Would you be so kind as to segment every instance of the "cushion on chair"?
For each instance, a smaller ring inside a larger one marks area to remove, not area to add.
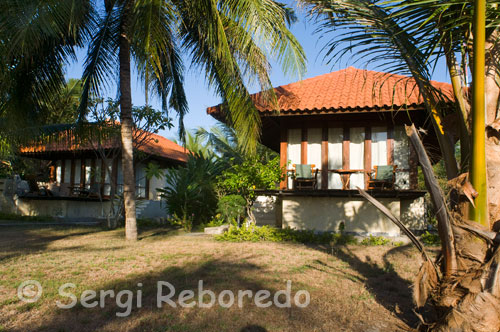
[[[393,179],[393,171],[394,167],[391,165],[385,165],[383,166],[377,166],[376,180],[387,181],[392,181]]]
[[[311,165],[307,164],[298,164],[295,166],[296,172],[296,178],[311,179],[312,177],[312,172]]]

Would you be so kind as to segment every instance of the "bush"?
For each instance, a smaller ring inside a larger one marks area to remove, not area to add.
[[[320,233],[316,233],[310,230],[296,230],[289,228],[279,229],[268,226],[259,227],[254,225],[247,226],[249,227],[244,226],[240,228],[233,226],[230,227],[228,231],[221,235],[215,237],[219,241],[240,242],[245,241],[256,242],[260,241],[283,242],[292,242],[303,243],[340,245],[343,244],[353,244],[357,243],[356,239],[352,236],[343,234],[326,232]]]
[[[438,234],[433,234],[426,231],[421,237],[421,241],[426,245],[434,246],[439,245],[441,244],[440,238]]]
[[[217,214],[216,216],[207,223],[200,226],[207,227],[216,227],[221,226],[226,223],[226,220],[220,215],[222,214]]]
[[[15,214],[10,213],[0,212],[0,220],[18,221],[39,222],[55,222],[56,220],[54,217],[50,216],[23,216]]]
[[[200,154],[194,154],[189,156],[186,166],[171,170],[165,174],[166,187],[160,190],[162,199],[165,200],[168,213],[173,217],[173,223],[182,225],[185,229],[189,230],[194,226],[207,222],[214,217],[217,206],[217,198],[215,190],[216,177],[221,173],[221,164],[214,160],[214,158],[206,157]]]
[[[363,245],[378,246],[390,244],[391,241],[381,236],[376,236],[370,235],[369,237],[362,240],[361,243]]]
[[[226,222],[230,223],[238,219],[245,216],[246,200],[242,196],[238,195],[226,195],[219,199],[217,211]]]
[[[185,230],[190,233],[193,228],[194,224],[193,219],[194,221],[194,215],[192,216],[183,216],[182,218],[177,216],[178,215],[174,215],[169,221],[171,225],[176,226],[180,226]]]

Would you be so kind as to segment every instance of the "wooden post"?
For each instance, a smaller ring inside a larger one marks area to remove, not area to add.
[[[343,136],[342,153],[343,157],[342,158],[342,165],[343,169],[349,169],[350,165],[350,137],[350,128],[344,126],[343,131]]]
[[[308,141],[307,128],[303,127],[302,129],[301,148],[301,164],[307,164],[307,147]]]
[[[350,128],[348,127],[344,127],[343,130],[343,134],[342,155],[342,166],[344,170],[346,170],[350,168]],[[350,175],[348,174],[342,174],[343,179],[342,184],[347,184],[347,179],[348,181]],[[343,189],[350,189],[347,186],[344,188],[344,185],[343,185]]]
[[[325,189],[324,190],[328,189],[328,152],[328,127],[323,127],[322,130],[322,139],[321,152],[322,156],[321,159],[322,163],[321,168],[321,189]]]
[[[394,128],[393,124],[389,124],[387,130],[387,164],[389,165],[393,165],[394,163]],[[402,165],[397,165],[400,166]]]
[[[85,158],[81,158],[81,163],[80,180],[80,187],[83,188],[85,187],[85,179],[86,175],[85,173],[86,169],[85,164],[86,166]]]
[[[95,184],[96,183],[96,179],[95,179],[97,175],[96,172],[96,159],[94,158],[92,159],[91,160],[91,177],[90,182],[91,186]]]
[[[55,161],[52,161],[52,163],[49,168],[49,181],[51,182],[55,182],[56,180],[56,168]]]
[[[418,188],[418,157],[416,151],[413,146],[412,144],[409,144],[410,151],[409,156],[409,168],[410,166],[409,175],[409,181],[410,189],[413,190],[417,190]]]
[[[365,188],[368,188],[368,182],[370,178],[368,174],[368,172],[370,172],[372,168],[372,134],[371,127],[366,127],[365,130],[364,152],[364,167],[367,172],[365,172]]]
[[[280,189],[285,190],[283,189],[287,189],[288,180],[287,175],[288,160],[287,159],[288,137],[287,132],[288,134],[287,128],[285,128],[282,124],[281,128],[280,139],[280,167],[285,170],[284,171],[284,180],[280,182]]]

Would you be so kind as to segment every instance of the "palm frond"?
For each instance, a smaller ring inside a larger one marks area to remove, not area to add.
[[[184,137],[184,126],[183,119],[188,110],[187,101],[183,86],[184,80],[184,69],[175,34],[177,21],[177,13],[174,8],[169,2],[158,0],[140,0],[135,3],[130,33],[132,50],[141,78],[147,84],[146,91],[153,91],[162,101],[162,108],[168,114],[169,108],[175,109],[179,117],[179,137]]]
[[[182,47],[190,52],[191,62],[204,72],[209,83],[228,105],[224,109],[227,120],[237,131],[240,137],[240,143],[246,150],[255,151],[256,143],[260,135],[260,118],[250,98],[245,83],[246,74],[254,77],[265,91],[271,87],[268,75],[268,64],[262,50],[268,51],[267,55],[276,56],[286,67],[294,67],[296,71],[302,72],[305,62],[302,50],[285,26],[290,17],[284,8],[273,1],[225,1],[205,0],[193,2],[175,2],[182,19],[179,34],[182,38]],[[243,50],[254,50],[258,47],[262,51],[256,52],[243,52]]]
[[[81,101],[79,109],[79,121],[82,122],[88,105],[90,96],[99,97],[103,86],[106,88],[110,86],[109,81],[116,79],[113,75],[116,71],[118,61],[117,57],[118,53],[118,38],[120,30],[120,22],[123,6],[113,6],[111,10],[106,12],[103,18],[96,16],[97,28],[89,47],[87,56],[84,65],[84,71],[82,77],[83,85]]]

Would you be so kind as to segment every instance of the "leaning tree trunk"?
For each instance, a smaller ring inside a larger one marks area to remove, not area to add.
[[[500,235],[479,224],[468,221],[459,215],[449,213],[444,205],[434,206],[436,214],[445,213],[448,218],[440,218],[438,222],[443,247],[448,247],[438,261],[442,268],[442,274],[437,278],[431,276],[428,266],[422,265],[414,286],[416,303],[420,307],[427,303],[434,309],[431,315],[424,316],[421,331],[456,332],[500,332]],[[430,163],[414,127],[407,128],[411,144],[417,150],[420,164],[425,165]],[[470,183],[463,176],[450,182],[459,191],[466,194],[472,199]],[[441,193],[431,189],[437,187],[437,180],[432,172],[424,172],[425,180],[431,196],[441,195]],[[446,225],[440,225],[449,218],[452,234],[441,234]],[[433,197],[433,202],[440,202],[440,197]],[[453,255],[446,254],[446,250],[454,250]],[[454,260],[451,264],[447,260]],[[450,270],[446,266],[453,266]]]
[[[136,208],[135,195],[135,179],[133,159],[133,127],[131,91],[130,48],[130,44],[126,34],[126,14],[123,20],[119,43],[120,89],[120,110],[122,153],[122,166],[124,187],[123,191],[124,199],[125,224],[126,240],[137,240]]]

